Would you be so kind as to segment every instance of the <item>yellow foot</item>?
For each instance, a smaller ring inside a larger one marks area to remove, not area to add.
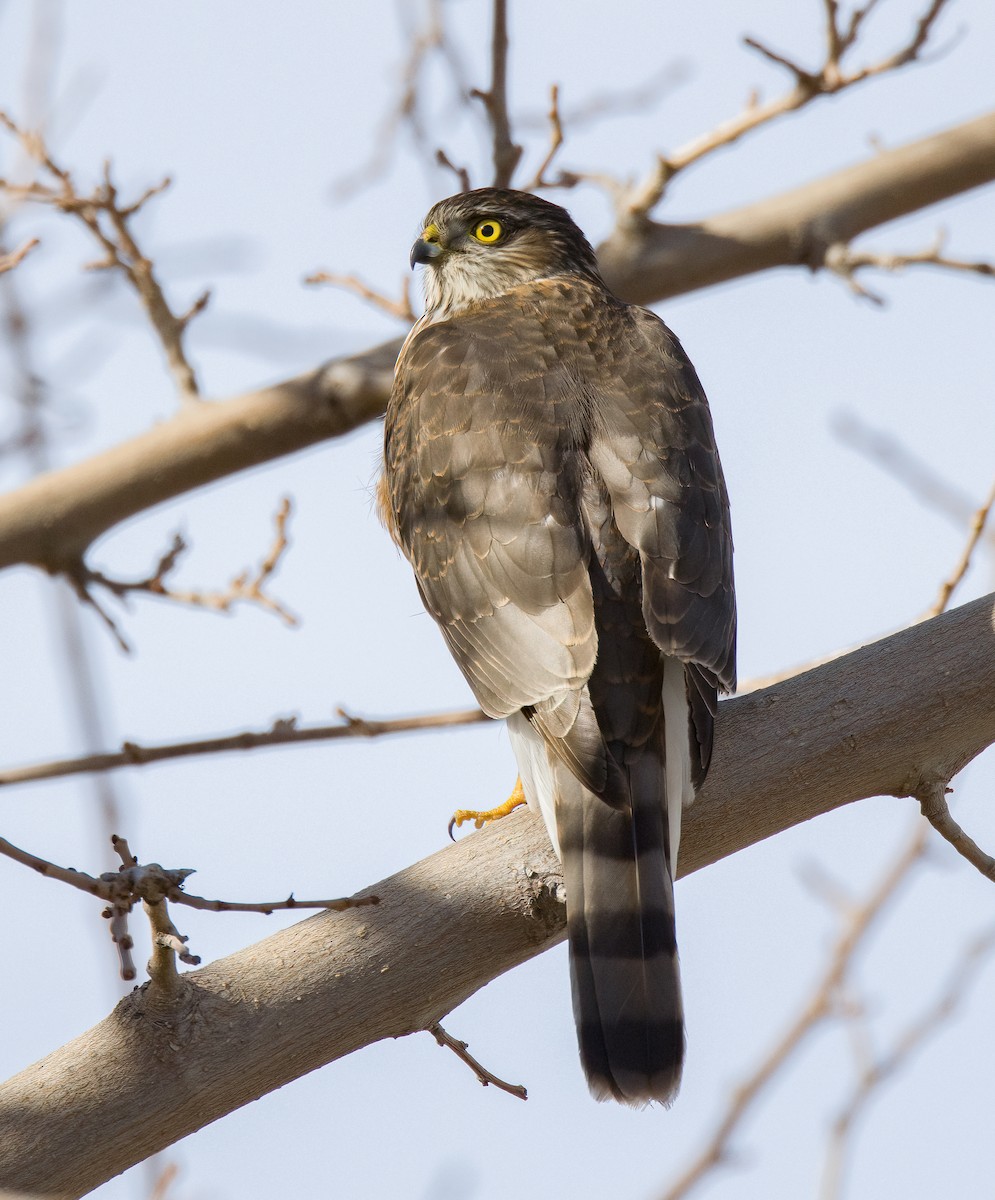
[[[485,823],[499,819],[506,816],[516,808],[527,803],[520,778],[518,778],[511,794],[505,802],[496,808],[484,811],[466,810],[456,810],[449,824],[449,836],[454,839],[454,829],[466,822],[472,820],[476,829],[482,828]]]

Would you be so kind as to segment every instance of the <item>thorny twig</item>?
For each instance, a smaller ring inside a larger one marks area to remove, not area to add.
[[[104,163],[103,182],[88,196],[79,192],[69,172],[54,161],[41,135],[21,128],[5,112],[0,112],[0,124],[18,139],[28,153],[52,179],[51,184],[36,180],[23,185],[0,179],[0,187],[13,197],[45,204],[75,217],[87,228],[103,250],[103,257],[87,266],[94,270],[119,269],[136,290],[165,353],[169,369],[179,393],[184,400],[197,399],[199,390],[196,374],[186,355],[183,340],[189,322],[206,307],[210,293],[205,291],[182,315],[174,313],[168,303],[151,261],[142,253],[131,230],[130,221],[147,203],[171,185],[168,177],[148,189],[129,205],[121,203],[111,175],[110,162]]]
[[[352,738],[373,738],[385,735],[486,723],[491,719],[478,709],[381,720],[360,719],[339,708],[340,723],[299,727],[295,717],[276,718],[269,729],[258,731],[246,730],[232,735],[150,746],[125,741],[120,751],[93,754],[0,771],[0,787],[81,774],[98,773],[188,757],[224,752],[253,750],[258,748]]]
[[[528,1100],[527,1088],[523,1085],[512,1085],[502,1080],[482,1066],[468,1051],[467,1043],[454,1038],[437,1022],[428,1027],[428,1031],[434,1036],[438,1044],[453,1051],[459,1059],[469,1066],[483,1086],[492,1085],[522,1100]]]
[[[637,221],[646,217],[659,202],[673,177],[695,162],[718,149],[733,144],[746,134],[823,96],[833,95],[873,77],[897,70],[917,60],[948,0],[933,0],[917,22],[911,38],[899,49],[873,64],[848,71],[844,69],[843,60],[855,44],[864,20],[877,1],[871,0],[853,13],[846,28],[841,28],[837,2],[825,0],[827,54],[819,70],[810,71],[752,37],[746,37],[743,43],[793,75],[794,87],[767,103],[759,103],[753,96],[741,113],[668,155],[661,155],[646,178],[636,186],[622,190],[617,203],[620,217]]]
[[[355,275],[345,275],[319,270],[305,277],[305,283],[309,285],[327,284],[350,291],[389,315],[410,325],[418,318],[411,304],[410,281],[407,276],[402,278],[400,299],[394,299],[370,287]]]
[[[237,575],[223,591],[180,590],[169,586],[167,578],[188,546],[181,535],[177,533],[151,573],[143,579],[127,581],[115,579],[82,563],[64,572],[81,600],[91,606],[101,618],[125,653],[131,651],[114,618],[102,607],[93,594],[93,586],[102,587],[120,600],[137,593],[159,596],[186,605],[228,614],[237,602],[254,604],[278,616],[290,627],[298,625],[298,618],[267,593],[265,588],[288,548],[287,524],[292,513],[292,503],[286,496],[280,503],[274,518],[276,534],[272,547],[254,574],[247,570]]]
[[[942,253],[946,235],[940,230],[932,246],[920,252],[904,254],[890,254],[855,251],[846,243],[837,243],[827,248],[823,265],[834,274],[843,279],[854,294],[882,307],[885,302],[883,297],[867,288],[857,279],[857,271],[869,268],[895,272],[901,271],[911,266],[923,265],[995,278],[995,265],[985,261],[974,261],[951,258]]]
[[[19,848],[0,837],[0,853],[51,878],[61,881],[108,902],[103,914],[110,921],[112,938],[118,947],[122,979],[133,980],[137,974],[131,954],[134,944],[127,928],[127,917],[139,900],[155,909],[167,900],[200,910],[257,912],[266,915],[281,909],[316,908],[337,911],[379,903],[379,898],[373,895],[329,900],[299,901],[291,895],[286,901],[241,903],[207,899],[185,893],[182,889],[193,868],[167,869],[156,863],[141,865],[131,852],[126,839],[114,835],[111,841],[122,862],[122,870],[102,874],[97,878],[71,868],[65,868]],[[161,913],[152,921],[156,946],[179,952],[183,961],[195,964],[200,961],[185,949],[187,939],[178,933],[165,914]]]

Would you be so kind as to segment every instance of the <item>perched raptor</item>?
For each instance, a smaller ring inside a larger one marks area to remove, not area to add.
[[[424,264],[426,309],[401,350],[387,414],[380,505],[385,522],[414,569],[421,596],[484,711],[507,722],[527,801],[540,810],[563,863],[573,999],[582,1063],[594,1096],[636,1105],[673,1099],[680,1082],[684,1041],[673,893],[682,808],[692,801],[710,763],[717,692],[734,688],[736,623],[728,500],[705,394],[678,340],[654,314],[614,297],[601,277],[593,249],[565,210],[528,193],[480,188],[435,204],[411,253],[411,265]]]

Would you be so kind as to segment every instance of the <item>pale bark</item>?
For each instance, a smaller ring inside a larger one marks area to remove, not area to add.
[[[370,888],[383,899],[379,907],[315,917],[184,977],[178,1003],[145,986],[123,1000],[105,1021],[0,1087],[0,1186],[58,1197],[77,1197],[141,1159],[268,1091],[372,1042],[424,1029],[497,975],[540,952],[564,936],[557,867],[541,823],[530,814],[513,816]],[[908,796],[950,777],[995,740],[995,603],[994,594],[783,682],[722,704],[713,770],[687,821],[681,849],[683,875],[821,813],[872,795]]]
[[[280,384],[217,403],[198,404],[132,440],[74,466],[48,474],[0,498],[0,568],[28,562],[56,572],[76,565],[92,541],[121,521],[207,483],[349,431],[383,413],[400,338]],[[844,242],[872,227],[995,180],[995,112],[907,146],[889,151],[793,191],[690,225],[662,225],[644,219],[624,222],[598,250],[607,280],[624,297],[646,303],[778,266],[820,266],[828,247]]]

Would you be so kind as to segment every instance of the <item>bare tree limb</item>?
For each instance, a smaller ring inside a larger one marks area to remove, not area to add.
[[[481,710],[476,709],[383,720],[360,718],[339,709],[340,723],[299,727],[295,717],[275,719],[270,728],[262,731],[245,730],[231,735],[151,746],[126,741],[120,751],[93,754],[0,771],[0,787],[81,774],[100,773],[194,756],[350,738],[372,738],[393,734],[485,723],[491,720]]]
[[[468,1044],[453,1037],[437,1022],[428,1027],[428,1031],[433,1035],[440,1046],[452,1050],[460,1060],[467,1064],[483,1086],[492,1085],[522,1100],[527,1100],[527,1090],[524,1085],[512,1085],[502,1080],[482,1066],[468,1051]]]
[[[852,410],[842,410],[832,418],[833,432],[847,445],[884,470],[921,500],[952,521],[961,529],[975,517],[975,505],[967,492],[944,479],[929,462],[917,455],[889,430],[873,428]],[[990,550],[995,546],[995,531],[987,529],[982,538]]]
[[[982,536],[995,503],[995,480],[984,502],[973,515],[969,536],[956,567],[950,577],[942,584],[937,600],[927,613],[927,617],[934,616],[945,610],[953,593],[965,576],[970,565],[973,554]]]
[[[292,1079],[374,1041],[430,1028],[487,981],[563,938],[558,866],[539,817],[521,813],[473,835],[375,886],[379,908],[308,920],[234,955],[182,976],[182,996],[169,1012],[152,1011],[150,989],[137,989],[98,1026],[0,1087],[0,1186],[77,1196],[191,1131]],[[689,873],[798,823],[866,796],[914,794],[925,779],[949,778],[995,739],[995,597],[990,595],[760,693],[723,702],[712,769],[703,791],[686,816],[682,872]],[[156,1121],[147,1119],[149,1089],[156,1095]],[[293,965],[274,973],[274,957]]]
[[[911,266],[925,265],[957,272],[974,274],[984,277],[995,278],[995,265],[986,261],[977,260],[973,261],[952,258],[943,254],[944,235],[941,230],[931,247],[919,252],[902,254],[854,251],[850,246],[842,244],[830,247],[826,254],[825,267],[844,280],[854,294],[880,306],[885,302],[883,297],[864,286],[857,277],[858,272],[870,268],[886,271],[899,272]]]
[[[129,222],[149,201],[171,185],[168,177],[148,189],[130,204],[120,204],[109,161],[104,164],[103,183],[88,196],[79,192],[70,173],[54,161],[41,134],[20,128],[6,113],[0,111],[0,124],[16,137],[27,152],[54,181],[50,184],[34,182],[20,186],[0,179],[0,189],[15,198],[45,204],[78,218],[103,250],[102,259],[87,265],[94,270],[118,269],[126,277],[136,291],[165,354],[170,373],[181,397],[188,401],[199,396],[199,388],[195,372],[187,357],[183,341],[187,325],[208,305],[209,292],[202,293],[184,314],[177,315],[172,311],[151,261],[141,252]]]
[[[834,1121],[820,1195],[822,1200],[836,1200],[842,1193],[841,1187],[846,1161],[846,1153],[856,1125],[870,1101],[891,1078],[932,1038],[942,1031],[961,1006],[974,980],[995,946],[995,932],[990,932],[973,940],[964,950],[942,993],[895,1041],[890,1050],[863,1065],[858,1082],[851,1096]]]
[[[372,304],[381,311],[408,324],[412,324],[417,318],[411,303],[410,280],[407,276],[403,277],[400,298],[394,299],[370,287],[355,275],[343,275],[322,270],[318,270],[307,276],[304,282],[310,285],[327,284],[347,290]]]
[[[834,95],[876,76],[895,71],[917,60],[948,0],[932,0],[923,15],[917,22],[911,38],[896,51],[873,64],[847,72],[841,62],[855,43],[860,27],[876,0],[854,11],[847,30],[840,29],[836,0],[826,0],[827,30],[827,52],[825,61],[817,71],[809,70],[751,36],[744,38],[744,44],[791,74],[795,85],[787,92],[763,104],[753,97],[741,113],[675,151],[658,157],[653,169],[639,185],[620,194],[620,216],[630,219],[644,219],[660,200],[673,177],[693,163],[723,147],[730,145],[754,130],[803,107],[820,97]]]
[[[508,109],[507,86],[508,35],[507,26],[507,0],[492,0],[491,81],[488,91],[473,89],[470,94],[483,103],[492,132],[494,171],[492,185],[499,188],[509,188],[524,149],[513,141]]]
[[[624,298],[646,304],[779,266],[807,266],[814,271],[823,267],[830,246],[851,241],[864,231],[995,180],[995,111],[922,140],[876,155],[867,161],[775,197],[692,224],[670,225],[645,220],[621,224],[598,249],[599,261],[612,287]]]
[[[222,402],[193,406],[143,435],[81,463],[50,474],[0,498],[0,568],[31,562],[55,573],[75,567],[93,540],[122,520],[207,483],[349,431],[384,412],[400,339],[345,359],[336,360],[292,380]],[[822,266],[828,246],[849,241],[865,230],[995,179],[995,112],[776,197],[692,225],[667,226],[649,222],[617,229],[598,251],[608,283],[626,299],[648,303],[776,266]]]
[[[14,251],[7,253],[0,253],[0,274],[13,270],[40,243],[38,238],[30,238]]]
[[[705,1146],[662,1196],[662,1200],[683,1200],[714,1167],[729,1163],[731,1141],[757,1098],[820,1025],[840,1012],[840,995],[855,954],[872,927],[887,909],[901,886],[924,854],[927,843],[924,825],[920,826],[906,848],[886,872],[864,903],[851,909],[829,957],[827,966],[797,1015],[755,1071],[735,1089],[725,1112]]]

